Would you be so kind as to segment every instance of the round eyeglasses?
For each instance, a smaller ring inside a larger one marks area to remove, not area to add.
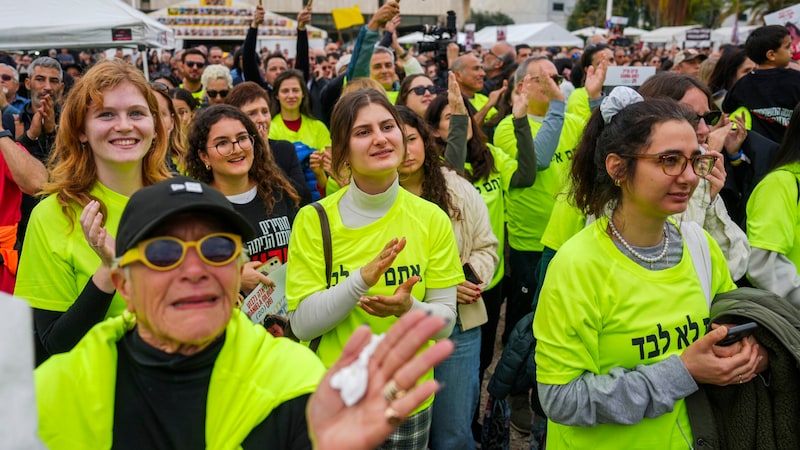
[[[242,135],[233,141],[225,140],[220,141],[215,145],[207,148],[215,148],[220,156],[227,157],[233,153],[236,145],[244,151],[253,149],[254,139],[251,135]]]
[[[717,159],[716,155],[698,154],[688,158],[684,155],[679,153],[668,153],[655,155],[643,154],[621,154],[619,156],[637,159],[647,159],[659,161],[665,175],[676,176],[684,172],[689,161],[691,161],[691,165],[694,172],[697,176],[704,177],[710,174]]]

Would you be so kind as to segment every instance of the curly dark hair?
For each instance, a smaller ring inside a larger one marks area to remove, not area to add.
[[[401,105],[395,107],[404,125],[415,129],[424,145],[425,153],[425,159],[421,168],[423,174],[422,191],[421,197],[437,205],[456,221],[460,217],[460,210],[455,206],[447,189],[447,184],[442,170],[443,166],[441,149],[435,142],[430,128],[419,115],[409,108]],[[403,177],[401,176],[400,181],[402,186]]]
[[[694,129],[696,125],[696,114],[685,106],[669,98],[655,98],[629,105],[615,115],[609,124],[605,124],[599,107],[594,110],[585,128],[583,136],[575,152],[571,174],[573,190],[571,194],[575,205],[585,214],[590,214],[599,217],[605,214],[607,205],[612,202],[618,202],[621,198],[621,188],[615,185],[614,179],[620,179],[635,173],[636,159],[626,157],[626,165],[617,174],[609,175],[606,169],[606,159],[609,154],[638,154],[650,144],[654,125],[670,121],[687,121]]]
[[[495,165],[493,154],[486,144],[488,140],[481,127],[474,119],[475,109],[465,97],[464,101],[469,115],[473,133],[473,137],[467,143],[467,156],[466,161],[470,163],[472,168],[472,173],[465,173],[464,168],[455,168],[456,171],[472,182],[486,178],[493,172],[497,172]],[[433,128],[438,128],[440,122],[442,118],[444,108],[448,105],[448,99],[446,93],[436,97],[429,105],[425,117],[426,122]],[[442,148],[446,148],[446,140],[441,137],[437,137],[436,141]]]
[[[189,176],[209,184],[213,181],[214,176],[213,171],[206,169],[204,164],[200,157],[200,153],[207,153],[207,141],[211,127],[222,119],[231,119],[240,121],[254,140],[253,157],[253,163],[247,175],[256,182],[258,196],[264,201],[266,212],[270,213],[277,202],[283,199],[283,195],[287,195],[293,200],[295,207],[299,207],[301,198],[275,162],[267,144],[259,134],[257,127],[242,111],[231,105],[220,104],[211,106],[200,110],[193,119],[188,138],[189,149],[186,158],[186,170]]]

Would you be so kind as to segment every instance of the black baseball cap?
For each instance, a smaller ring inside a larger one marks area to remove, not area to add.
[[[158,226],[171,217],[179,213],[190,212],[208,213],[219,219],[234,232],[242,236],[244,242],[250,240],[255,236],[254,229],[246,219],[236,211],[224,195],[206,184],[185,176],[177,176],[138,190],[132,195],[122,214],[116,240],[116,256],[120,257],[127,251],[146,238]]]

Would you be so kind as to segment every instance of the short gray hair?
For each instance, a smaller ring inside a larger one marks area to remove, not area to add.
[[[41,66],[42,67],[54,69],[58,71],[60,81],[63,81],[63,70],[59,62],[55,59],[48,56],[42,56],[37,58],[29,65],[28,69],[28,73],[32,75],[37,67]]]
[[[16,68],[10,65],[4,63],[0,63],[0,68],[6,68],[10,69],[13,75],[14,80],[19,83],[19,73]]]
[[[515,78],[518,82],[522,82],[527,74],[529,66],[534,62],[544,60],[551,61],[545,56],[531,56],[524,60],[517,68],[515,72]]]
[[[373,55],[380,53],[388,53],[391,57],[392,61],[396,60],[395,59],[395,55],[393,50],[387,47],[385,47],[380,45],[376,45],[373,51]]]
[[[217,79],[222,79],[226,80],[228,87],[231,88],[233,87],[233,81],[230,69],[226,66],[219,64],[211,65],[206,67],[201,77],[201,83],[204,89],[205,89],[210,81]]]

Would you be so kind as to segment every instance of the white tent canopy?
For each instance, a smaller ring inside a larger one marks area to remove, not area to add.
[[[585,27],[571,32],[572,35],[587,38],[585,37],[600,36],[606,36],[608,30],[604,28],[600,27],[592,26],[588,26],[590,27]]]
[[[505,39],[509,44],[514,45],[525,43],[533,47],[564,46],[570,46],[583,47],[583,41],[562,27],[553,22],[541,22],[536,23],[508,25],[504,26],[505,30]],[[474,41],[483,46],[490,46],[497,42],[497,32],[498,26],[488,26],[475,33]]]
[[[689,25],[687,26],[675,26],[658,28],[649,32],[646,32],[640,36],[640,40],[647,43],[680,43],[686,41],[686,31],[697,28],[702,28],[697,25]]]
[[[135,47],[141,45],[152,48],[174,48],[173,31],[119,0],[22,0],[24,1],[3,2],[0,26],[0,50],[26,50],[50,48],[86,48]]]
[[[722,27],[712,31],[711,40],[718,43],[723,44],[731,43],[733,36],[733,29],[732,25],[727,27]],[[747,39],[750,33],[760,26],[752,25],[738,25],[738,38],[739,44],[743,44]]]

